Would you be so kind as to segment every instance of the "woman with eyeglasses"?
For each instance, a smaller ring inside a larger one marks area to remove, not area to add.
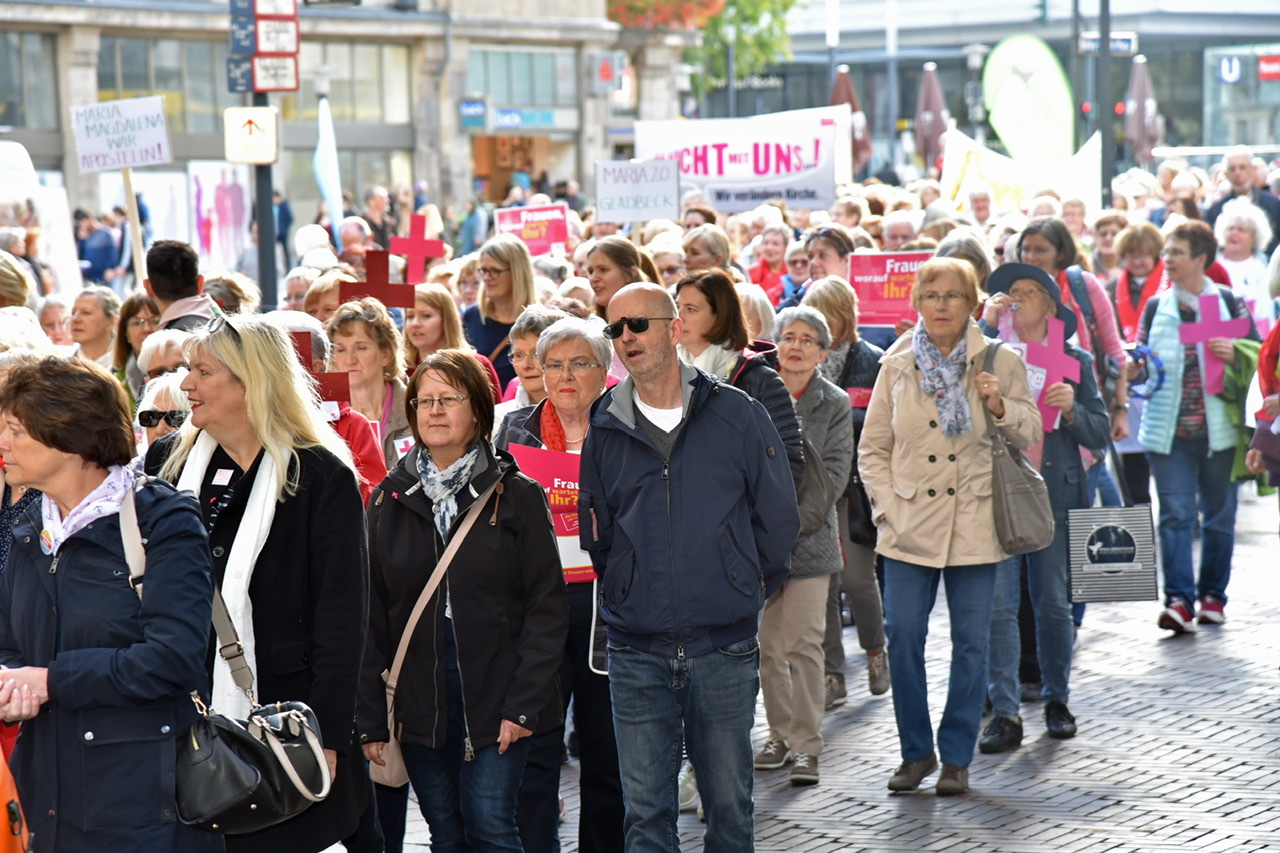
[[[114,367],[115,355],[113,346],[121,300],[117,294],[109,288],[97,285],[92,285],[85,288],[77,295],[73,304],[70,323],[71,338],[78,346],[77,355],[95,361],[110,370]]]
[[[501,423],[499,419],[514,411],[542,402],[547,396],[542,366],[537,356],[537,344],[543,331],[559,320],[569,316],[564,311],[535,304],[525,308],[512,326],[510,351],[509,356],[518,376],[508,388],[501,403],[495,408],[495,423]]]
[[[808,258],[808,279],[800,285],[792,297],[779,303],[779,309],[799,305],[811,283],[829,276],[837,276],[847,278],[849,271],[848,257],[854,250],[854,243],[846,230],[839,226],[826,226],[808,233],[803,238],[806,254]]]
[[[464,350],[440,350],[421,361],[410,380],[406,409],[416,444],[375,491],[368,510],[370,549],[370,607],[359,698],[358,726],[367,759],[381,766],[389,735],[384,671],[389,670],[415,604],[475,500],[485,496],[478,520],[462,542],[413,632],[395,698],[397,736],[412,785],[437,850],[522,850],[515,813],[532,736],[561,726],[562,710],[558,679],[569,618],[557,544],[542,486],[520,473],[510,455],[490,445],[494,407],[488,381],[478,362]],[[386,850],[398,853],[403,841],[389,835]]]
[[[388,471],[407,453],[412,443],[410,425],[404,414],[405,384],[401,336],[384,305],[372,296],[343,304],[325,326],[331,345],[330,372],[346,372],[349,378],[352,408],[364,416],[376,427]]]
[[[287,334],[269,319],[247,316],[221,317],[195,331],[183,347],[191,369],[181,386],[191,404],[192,414],[177,432],[159,439],[147,452],[146,471],[197,495],[213,561],[214,576],[254,674],[254,700],[260,704],[289,700],[304,701],[315,713],[332,783],[328,797],[292,819],[255,833],[225,837],[227,851],[320,851],[354,834],[369,797],[370,784],[353,726],[367,598],[367,552],[363,505],[349,448],[324,419],[313,381],[304,369]],[[219,713],[244,720],[251,700],[235,686],[228,663],[211,649],[216,643],[205,620],[212,670],[201,693]]]
[[[123,300],[120,309],[115,338],[113,372],[125,387],[131,407],[135,404],[147,380],[145,374],[138,366],[137,359],[145,339],[158,330],[160,312],[154,300],[144,292],[140,291]]]
[[[128,463],[133,453],[131,418],[123,388],[104,369],[83,359],[25,358],[4,368],[0,382],[1,442],[7,486],[44,494],[5,520],[8,560],[0,590],[0,719],[23,726],[10,762],[36,849],[44,851],[155,851],[159,853],[211,853],[224,850],[223,838],[185,825],[175,818],[174,770],[176,745],[197,718],[189,693],[205,680],[213,583],[207,539],[194,498],[164,483],[137,484]],[[126,500],[133,503],[133,537],[145,540],[146,567],[138,595],[122,550]]]
[[[462,323],[467,339],[476,350],[491,361],[497,373],[500,387],[505,388],[515,376],[515,369],[510,360],[509,349],[511,327],[522,310],[537,301],[531,257],[523,241],[511,234],[502,234],[487,240],[480,249],[478,270],[481,284],[477,303],[464,309],[462,313]]]
[[[783,291],[779,303],[790,300],[796,293],[809,279],[809,262],[803,240],[796,240],[788,244],[785,256],[786,270],[782,278]]]
[[[579,849],[583,851],[617,851],[623,847],[623,803],[603,640],[594,640],[596,589],[594,573],[564,565],[570,621],[560,678],[565,706],[573,698],[574,728],[579,736],[581,773],[580,790],[582,819],[579,823]],[[566,317],[543,331],[537,342],[537,358],[542,365],[546,396],[542,402],[507,414],[498,430],[495,446],[504,450],[520,445],[579,455],[588,432],[591,407],[606,389],[612,347],[598,323]],[[520,824],[526,853],[537,853],[554,849],[563,726],[534,738],[521,792]]]
[[[983,369],[990,342],[971,318],[982,297],[972,265],[957,258],[934,258],[920,266],[911,302],[921,316],[913,332],[898,339],[886,353],[869,404],[858,450],[858,463],[877,527],[877,550],[885,559],[885,619],[892,689],[902,762],[887,783],[891,791],[913,791],[943,763],[936,793],[953,796],[968,791],[968,771],[977,738],[986,686],[988,641],[997,564],[1006,558],[994,533],[991,470],[992,451],[984,407],[1003,437],[1022,450],[1030,449],[1042,433],[1041,417],[1030,391],[1023,361],[1006,346],[996,352],[992,373]],[[929,620],[940,582],[945,584],[951,627],[952,653],[947,699],[936,734],[930,719],[924,652]]]
[[[1205,272],[1219,248],[1212,229],[1203,221],[1190,221],[1175,227],[1167,236],[1162,258],[1172,287],[1148,300],[1139,324],[1138,341],[1160,356],[1166,373],[1165,381],[1145,402],[1137,438],[1147,453],[1159,501],[1158,533],[1164,582],[1165,607],[1158,618],[1158,627],[1179,634],[1197,631],[1196,624],[1224,624],[1234,545],[1238,486],[1234,469],[1236,456],[1244,456],[1239,443],[1249,440],[1238,426],[1243,422],[1243,400],[1228,397],[1226,378],[1233,377],[1236,387],[1247,387],[1256,367],[1257,347],[1247,342],[1260,340],[1246,302],[1232,291],[1209,280]],[[1233,320],[1248,320],[1245,334],[1224,330],[1201,343],[1183,343],[1180,331],[1189,324]],[[1222,388],[1207,387],[1211,359],[1218,361],[1224,375]],[[1192,557],[1194,527],[1200,522],[1201,554],[1197,574]],[[1215,296],[1206,318],[1203,296]]]
[[[645,246],[652,258],[659,275],[662,284],[668,287],[674,286],[685,273],[685,257],[683,248],[679,242],[669,234],[664,233]]]
[[[823,641],[826,632],[829,589],[843,566],[835,501],[827,509],[822,527],[800,536],[792,550],[790,576],[765,604],[760,623],[760,678],[769,730],[768,739],[755,758],[756,769],[778,769],[791,762],[790,781],[793,785],[816,784],[819,780],[819,756],[824,748],[821,727],[825,696]],[[811,307],[792,307],[779,312],[775,332],[779,356],[778,372],[788,391],[811,452],[804,464],[823,466],[834,484],[847,484],[854,455],[854,436],[848,414],[848,393],[822,376],[818,369],[831,347],[831,334],[823,315]]]
[[[825,708],[835,707],[847,701],[846,658],[843,643],[839,593],[842,587],[849,601],[861,648],[866,652],[868,688],[873,695],[882,695],[890,689],[881,591],[876,577],[875,534],[868,515],[866,492],[856,474],[856,446],[861,435],[872,388],[879,373],[883,350],[858,336],[858,303],[856,291],[841,277],[827,276],[811,284],[801,304],[822,314],[827,324],[829,341],[816,369],[820,375],[846,391],[855,448],[854,462],[844,483],[836,482],[843,492],[837,504],[844,557],[843,572],[830,580],[824,643],[825,657]]]

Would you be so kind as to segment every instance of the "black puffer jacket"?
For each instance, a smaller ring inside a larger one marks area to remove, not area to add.
[[[794,482],[798,487],[802,478],[805,463],[800,423],[785,384],[777,373],[777,347],[771,341],[751,341],[739,357],[728,382],[761,403],[768,413],[785,447]]]
[[[563,717],[558,677],[568,628],[568,607],[559,554],[543,488],[519,472],[511,456],[484,443],[470,485],[459,492],[455,532],[474,499],[501,476],[503,482],[489,500],[421,617],[398,682],[397,717],[402,741],[437,749],[443,745],[447,729],[445,630],[454,629],[463,690],[466,730],[474,750],[496,744],[503,718],[539,734],[556,727]],[[385,742],[388,738],[385,693],[381,673],[389,668],[412,609],[445,547],[435,528],[431,502],[423,492],[417,472],[418,447],[413,448],[373,493],[367,513],[370,542],[370,621],[358,703],[358,726],[363,742]],[[446,592],[451,606],[452,621],[444,616]]]

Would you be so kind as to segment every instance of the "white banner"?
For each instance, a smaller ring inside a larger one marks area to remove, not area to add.
[[[1078,198],[1085,202],[1087,218],[1098,215],[1101,203],[1101,137],[1096,131],[1076,153],[1066,160],[1056,164],[1018,160],[992,151],[958,130],[946,131],[941,183],[944,195],[953,200],[961,212],[969,212],[969,194],[975,187],[984,186],[990,190],[993,212],[1025,209],[1034,193],[1049,188],[1056,190],[1063,199]]]
[[[139,98],[102,102],[71,108],[71,114],[79,168],[82,173],[167,164],[173,160],[165,120],[163,96],[148,96]]]
[[[675,160],[658,160],[646,161],[633,160],[629,161],[597,161],[595,165],[595,183],[596,221],[621,224],[659,219],[677,219],[680,214],[680,172]]]
[[[725,213],[751,210],[773,198],[782,198],[791,208],[828,209],[835,200],[835,185],[852,181],[851,116],[848,104],[768,114],[739,119],[640,121],[635,122],[635,149],[637,160],[672,160],[679,164],[682,189],[700,188],[714,208]]]

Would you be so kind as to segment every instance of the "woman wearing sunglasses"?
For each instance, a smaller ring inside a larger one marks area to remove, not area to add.
[[[375,491],[367,512],[370,541],[370,607],[359,698],[358,725],[367,759],[381,766],[390,734],[383,672],[390,669],[414,608],[454,536],[464,536],[411,634],[395,698],[397,735],[408,774],[436,850],[521,850],[516,818],[517,800],[533,735],[555,730],[563,720],[558,678],[569,620],[559,554],[542,486],[518,472],[512,456],[491,446],[494,406],[488,379],[478,361],[466,350],[440,350],[424,358],[410,379],[406,411],[416,444]],[[405,795],[379,787],[379,808],[389,852],[399,851],[403,842],[388,825],[407,800]],[[482,495],[484,500],[472,531],[458,532],[473,504]]]
[[[183,347],[191,369],[181,386],[191,404],[192,414],[178,431],[157,441],[147,453],[147,471],[196,494],[209,539],[215,577],[255,677],[254,697],[259,704],[290,700],[304,701],[315,712],[333,784],[328,797],[290,820],[255,833],[225,837],[228,851],[320,851],[353,834],[365,808],[370,785],[353,726],[366,600],[367,554],[362,502],[349,448],[324,420],[311,379],[304,370],[286,333],[270,320],[247,316],[222,317],[195,331]],[[212,652],[210,705],[226,716],[244,719],[250,708],[249,698],[236,688],[226,661]]]
[[[136,419],[143,432],[143,439],[139,444],[139,451],[144,454],[149,447],[162,437],[178,430],[190,415],[191,405],[181,387],[189,372],[186,368],[179,368],[153,379],[145,386]]]

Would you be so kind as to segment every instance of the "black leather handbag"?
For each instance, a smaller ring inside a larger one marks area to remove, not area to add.
[[[302,701],[290,701],[258,706],[252,693],[253,673],[243,655],[244,650],[219,590],[214,589],[212,617],[221,655],[231,668],[234,683],[248,696],[252,709],[244,722],[215,712],[191,693],[200,717],[177,743],[176,804],[178,817],[183,823],[218,834],[235,835],[254,832],[288,820],[328,796],[331,780],[315,713]],[[131,584],[141,599],[145,572],[145,552],[137,519],[134,491],[130,488],[121,507],[120,529]]]

